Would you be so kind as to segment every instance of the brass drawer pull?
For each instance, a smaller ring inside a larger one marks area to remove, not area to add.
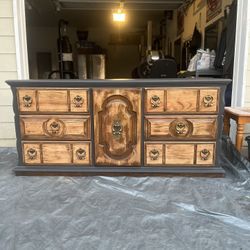
[[[26,94],[23,98],[23,101],[24,107],[31,107],[33,101],[31,96],[27,95]]]
[[[160,154],[160,153],[157,149],[153,149],[149,152],[149,156],[151,160],[157,160],[159,158]]]
[[[31,160],[33,160],[37,158],[37,150],[33,148],[29,148],[27,151],[28,158]]]
[[[151,97],[151,104],[152,108],[156,108],[160,106],[161,100],[160,102],[160,97],[156,95],[155,95]]]
[[[83,97],[79,95],[76,95],[73,100],[73,102],[75,105],[75,107],[82,107],[83,103]]]
[[[86,151],[84,149],[80,148],[76,150],[76,155],[79,161],[80,160],[85,160],[86,158]]]
[[[186,124],[185,124],[182,122],[178,122],[175,127],[176,133],[177,134],[181,135],[185,133],[186,133],[187,128]]]
[[[57,122],[55,121],[50,124],[51,132],[54,136],[55,135],[59,133],[60,129],[60,124]]]
[[[207,161],[210,155],[211,154],[209,150],[205,149],[204,149],[200,151],[200,156],[201,160],[204,160],[205,161],[206,159]]]
[[[209,107],[213,106],[214,99],[213,96],[209,95],[205,95],[207,96],[204,96],[203,101],[205,107]]]
[[[115,120],[113,123],[112,128],[112,132],[113,136],[121,136],[123,131],[123,127],[120,121],[119,120]]]

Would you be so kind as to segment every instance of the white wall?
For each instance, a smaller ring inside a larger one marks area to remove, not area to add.
[[[9,146],[15,146],[16,136],[15,138],[14,117],[12,106],[12,94],[9,86],[4,82],[8,79],[17,79],[17,71],[16,56],[15,45],[14,24],[13,11],[12,0],[0,0],[0,146],[8,147]]]

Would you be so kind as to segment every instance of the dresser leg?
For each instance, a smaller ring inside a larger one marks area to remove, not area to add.
[[[239,152],[240,152],[242,144],[243,139],[244,125],[245,124],[237,124],[237,128],[236,141],[236,147]]]

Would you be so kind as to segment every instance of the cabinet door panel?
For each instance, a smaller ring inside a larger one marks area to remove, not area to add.
[[[126,165],[131,166],[140,164],[141,140],[140,136],[141,126],[141,91],[137,89],[127,90],[123,89],[111,90],[107,90],[95,89],[93,93],[94,97],[95,140],[95,159],[97,165]]]

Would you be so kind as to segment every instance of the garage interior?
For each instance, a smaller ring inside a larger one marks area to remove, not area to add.
[[[223,57],[223,50],[220,46],[222,32],[228,24],[232,0],[211,1],[207,4],[205,0],[176,0],[136,1],[132,0],[124,1],[98,0],[91,1],[87,0],[26,0],[27,37],[30,75],[30,79],[67,78],[86,79],[147,78],[170,78],[179,76],[181,71],[181,77],[187,77],[186,72],[190,63],[191,58],[195,55],[198,49],[209,49],[210,53],[218,52],[222,53],[221,62]],[[232,72],[226,74],[220,65],[205,75],[212,77],[232,77]],[[111,16],[119,11],[125,14],[125,21],[114,21]],[[67,42],[63,39],[66,34]],[[60,70],[68,71],[63,74]],[[233,31],[231,37],[235,36]]]

